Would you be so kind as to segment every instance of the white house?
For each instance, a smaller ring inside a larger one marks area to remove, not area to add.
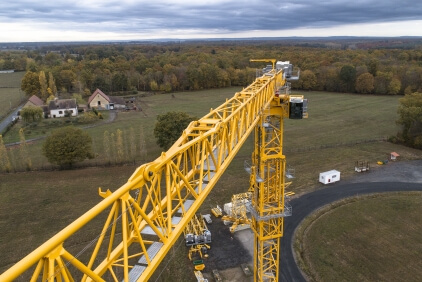
[[[77,104],[75,99],[56,99],[49,102],[48,108],[50,113],[50,117],[53,118],[63,117],[68,116],[77,116],[78,114],[78,109]]]
[[[340,172],[336,170],[332,170],[328,171],[320,173],[319,178],[319,182],[324,183],[322,184],[327,184],[339,181],[340,179]]]

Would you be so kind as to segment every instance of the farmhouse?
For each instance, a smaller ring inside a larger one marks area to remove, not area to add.
[[[56,99],[49,102],[48,108],[50,113],[50,117],[53,118],[69,116],[77,116],[78,114],[78,109],[77,104],[75,99]]]
[[[104,93],[99,89],[96,89],[90,97],[89,96],[88,102],[88,106],[89,108],[93,108],[109,110],[118,109],[123,109],[126,107],[124,99],[120,97],[110,96],[109,96]]]
[[[36,106],[41,107],[45,104],[44,103],[38,96],[34,95],[32,95],[24,105],[23,108],[30,106]]]

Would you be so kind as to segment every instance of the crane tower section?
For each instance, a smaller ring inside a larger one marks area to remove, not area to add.
[[[286,160],[283,154],[283,130],[284,118],[297,119],[307,118],[307,100],[300,95],[290,95],[290,87],[289,80],[295,80],[299,79],[299,72],[293,75],[293,66],[288,62],[277,62],[274,69],[268,71],[269,66],[263,70],[270,76],[273,71],[282,73],[284,83],[276,87],[274,100],[262,111],[259,121],[254,131],[254,150],[252,156],[252,164],[247,171],[251,172],[249,189],[252,193],[251,203],[248,208],[252,216],[252,222],[251,227],[254,234],[254,281],[279,281],[280,240],[283,234],[284,217],[292,215],[291,206],[285,202],[286,172]]]

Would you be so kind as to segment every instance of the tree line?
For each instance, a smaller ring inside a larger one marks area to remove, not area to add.
[[[27,72],[22,82],[22,89],[29,95],[36,93],[45,100],[57,91],[64,93],[77,93],[85,97],[98,88],[110,95],[138,91],[161,91],[170,92],[218,88],[232,86],[246,86],[256,78],[256,69],[264,66],[256,63],[251,64],[249,60],[253,58],[274,58],[289,61],[301,69],[301,79],[292,85],[295,89],[359,93],[401,95],[421,91],[422,69],[422,52],[421,48],[409,49],[370,49],[342,50],[319,47],[299,46],[286,46],[282,44],[264,42],[247,44],[191,42],[187,43],[101,45],[73,45],[57,47],[53,46],[38,50],[14,53],[10,52],[0,53],[0,67],[14,63],[15,69]]]

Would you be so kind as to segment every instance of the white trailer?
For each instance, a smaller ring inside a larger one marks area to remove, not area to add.
[[[324,183],[322,184],[327,184],[339,181],[340,179],[340,172],[336,170],[332,170],[328,171],[320,173],[319,178],[319,182]]]

